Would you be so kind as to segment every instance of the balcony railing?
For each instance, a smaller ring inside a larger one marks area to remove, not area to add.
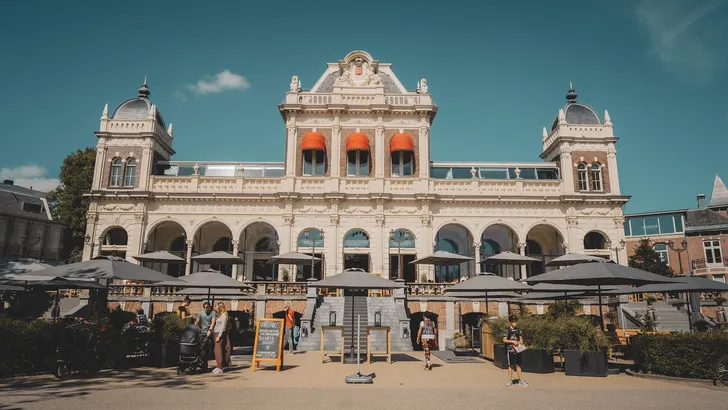
[[[272,281],[270,282],[254,282],[249,284],[253,285],[264,286],[266,296],[267,295],[299,296],[306,295],[307,289],[307,282],[280,282]]]
[[[691,264],[693,273],[696,275],[719,274],[723,274],[728,273],[728,258],[716,259],[710,261],[704,258],[700,259],[694,259]]]
[[[407,295],[414,296],[441,296],[445,294],[445,290],[455,284],[449,283],[416,283],[406,283],[406,289]]]

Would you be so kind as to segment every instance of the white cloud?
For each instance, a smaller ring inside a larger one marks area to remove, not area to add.
[[[49,178],[45,177],[47,170],[41,166],[33,164],[29,164],[13,168],[0,168],[0,180],[13,180],[15,185],[31,188],[31,187],[35,190],[43,192],[49,192],[61,184],[58,178]]]
[[[697,83],[706,83],[711,81],[716,72],[725,67],[727,62],[726,50],[721,40],[721,30],[725,30],[724,22],[714,20],[715,10],[726,4],[724,0],[685,1],[681,0],[643,0],[636,5],[635,12],[640,23],[647,32],[651,46],[650,53],[657,57],[666,70]]]
[[[199,80],[196,84],[187,86],[187,88],[192,91],[199,94],[221,93],[225,91],[234,90],[246,89],[250,87],[250,84],[246,78],[246,77],[233,73],[229,70],[225,70],[205,79]]]

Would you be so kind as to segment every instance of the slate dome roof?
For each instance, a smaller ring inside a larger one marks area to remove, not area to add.
[[[131,98],[126,100],[117,106],[110,117],[110,119],[121,120],[146,120],[153,109],[152,104],[149,99],[150,92],[145,80],[144,84],[138,89],[139,94],[137,97]],[[156,110],[156,119],[159,125],[166,129],[166,127],[164,120],[159,110]]]
[[[594,109],[588,105],[583,103],[577,102],[577,95],[572,86],[569,91],[566,97],[567,103],[563,108],[567,123],[581,125],[602,125],[601,119]],[[558,124],[558,115],[554,120],[551,130],[554,130]]]

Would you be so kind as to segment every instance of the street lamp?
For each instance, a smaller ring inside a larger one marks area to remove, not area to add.
[[[403,269],[401,255],[401,245],[402,241],[409,240],[409,232],[405,230],[400,231],[390,230],[390,235],[389,237],[390,241],[394,241],[397,243],[398,253],[398,280],[403,280]]]
[[[619,241],[618,246],[612,247],[612,243],[613,242],[609,241],[606,242],[607,248],[615,252],[616,259],[616,263],[619,264],[620,263],[619,256],[619,252],[624,249],[625,249],[626,245],[626,241],[623,239]]]
[[[305,229],[304,232],[304,237],[311,240],[312,246],[312,253],[311,274],[310,279],[314,278],[315,253],[316,247],[316,239],[311,229]],[[314,231],[318,232],[318,239],[324,239],[324,230],[318,230],[314,229]]]
[[[684,238],[681,242],[682,248],[677,247],[673,246],[675,245],[673,241],[672,240],[668,241],[668,245],[673,251],[677,252],[678,256],[679,264],[680,274],[683,274],[683,266],[682,262],[681,253],[687,249],[688,242],[686,238]]]

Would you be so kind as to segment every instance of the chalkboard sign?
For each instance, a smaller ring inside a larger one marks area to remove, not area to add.
[[[253,364],[251,368],[253,372],[259,366],[261,361],[271,361],[276,362],[277,372],[283,364],[283,353],[284,319],[267,319],[261,318],[257,320],[253,356]]]

